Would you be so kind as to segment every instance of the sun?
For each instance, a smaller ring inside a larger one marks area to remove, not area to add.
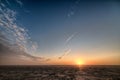
[[[75,61],[76,65],[84,65],[86,63],[82,60],[79,59]]]

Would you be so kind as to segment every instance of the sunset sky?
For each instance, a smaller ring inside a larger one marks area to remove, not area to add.
[[[118,0],[0,0],[0,65],[55,65],[72,65],[76,64],[93,65],[120,65],[120,1]]]

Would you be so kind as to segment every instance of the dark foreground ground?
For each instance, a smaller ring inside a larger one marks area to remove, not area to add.
[[[0,80],[120,80],[120,66],[80,66],[82,67],[76,66],[0,66]]]

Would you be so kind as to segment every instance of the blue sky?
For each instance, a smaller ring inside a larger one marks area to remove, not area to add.
[[[116,39],[119,37],[120,31],[119,32],[120,28],[119,25],[120,25],[119,21],[120,21],[119,13],[120,13],[119,7],[120,7],[118,2],[100,1],[81,1],[77,4],[76,5],[74,0],[68,1],[58,1],[52,0],[54,1],[35,1],[23,2],[25,6],[24,6],[29,12],[27,13],[23,12],[19,12],[21,13],[19,19],[22,24],[28,29],[30,33],[29,33],[35,41],[39,44],[40,50],[45,51],[50,50],[55,48],[56,50],[57,46],[59,49],[62,43],[63,44],[68,37],[75,33],[77,33],[77,34],[71,42],[71,44],[77,43],[77,44],[81,45],[81,43],[84,44],[92,44],[97,43],[99,46],[99,41],[100,43],[103,39],[106,40],[106,44],[108,42],[113,38]],[[69,17],[68,14],[72,13],[70,12],[74,12],[74,14]],[[73,41],[77,38],[78,38],[78,43],[77,41]],[[104,45],[105,43],[103,43],[103,47]],[[73,7],[74,9],[71,8]]]

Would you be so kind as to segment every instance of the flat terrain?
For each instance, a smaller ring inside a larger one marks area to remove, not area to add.
[[[59,66],[55,65],[57,66],[0,66],[0,80],[120,80],[120,66]]]

